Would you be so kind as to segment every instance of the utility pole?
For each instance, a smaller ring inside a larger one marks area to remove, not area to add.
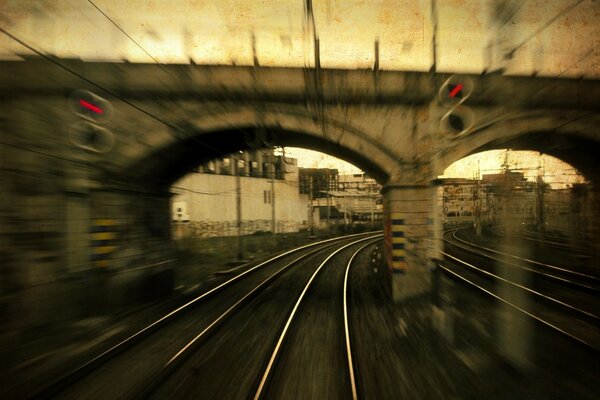
[[[309,208],[310,206],[309,212],[310,236],[314,236],[314,227],[313,208],[314,210],[313,203],[313,178],[311,174],[309,177]]]
[[[370,182],[366,184],[368,189],[368,197],[370,200],[370,220],[371,226],[374,222],[374,216],[375,200],[375,196],[372,183],[370,183]]]
[[[237,242],[238,252],[237,256],[238,260],[243,260],[244,255],[243,248],[242,225],[242,213],[241,180],[240,170],[239,165],[239,161],[233,158],[232,157],[231,161],[236,163],[235,174],[236,172],[236,200],[237,222]]]
[[[274,236],[276,232],[276,220],[275,197],[275,168],[274,153],[274,149],[272,146],[270,154],[271,162],[270,161],[271,169],[271,206],[272,204],[271,211],[271,231]]]
[[[375,199],[375,195],[371,193],[370,197],[371,201],[371,207],[370,220],[371,224],[374,224],[374,217]]]
[[[475,201],[475,221],[476,235],[478,236],[482,236],[481,210],[481,200],[480,195],[481,197],[480,188],[480,181],[478,178],[476,182]]]
[[[432,38],[432,65],[429,71],[433,73],[437,72],[437,62],[438,58],[437,49],[437,44],[438,22],[438,17],[437,0],[431,0],[431,9],[432,31],[433,29]]]
[[[330,204],[331,206],[330,194],[331,176],[328,172],[327,177],[327,185],[326,189],[327,203],[327,226],[329,230],[330,224]]]
[[[480,179],[479,160],[478,163],[478,167],[476,179],[475,200],[475,220],[476,236],[482,236],[481,211],[481,202],[480,183]]]
[[[536,227],[538,232],[541,234],[543,239],[545,221],[544,208],[544,182],[542,176],[538,174],[536,181],[536,185],[537,215]]]

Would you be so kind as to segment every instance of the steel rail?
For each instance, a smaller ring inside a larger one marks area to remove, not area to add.
[[[522,257],[517,256],[507,253],[496,250],[483,246],[477,245],[456,236],[456,232],[461,228],[457,228],[452,231],[448,231],[447,233],[452,232],[452,237],[456,240],[460,242],[470,246],[479,248],[491,252],[498,254],[504,255],[519,260],[528,262],[535,265],[539,265],[543,267],[552,269],[560,271],[567,274],[570,274],[581,277],[581,278],[600,282],[600,278],[587,274],[582,273],[564,268],[548,264],[542,263],[537,261]]]
[[[283,344],[283,342],[286,337],[290,327],[303,300],[308,290],[318,274],[329,261],[330,259],[343,250],[351,246],[361,242],[373,239],[373,237],[360,239],[343,246],[333,252],[323,261],[312,275],[298,298],[286,322],[267,365],[263,374],[261,380],[253,398],[255,400],[260,399],[272,370]]]
[[[448,273],[472,286],[473,286],[494,298],[525,314],[526,315],[544,325],[595,351],[598,352],[600,349],[587,341],[576,336],[547,321],[542,318],[531,313],[488,290],[480,286],[448,268],[438,263],[438,267],[442,269]]]
[[[146,387],[136,398],[145,399],[149,397],[160,388],[161,385],[192,355],[195,348],[199,343],[200,340],[206,337],[237,310],[244,305],[255,295],[292,266],[316,253],[328,249],[326,248],[318,248],[302,255],[280,268],[247,293],[208,325],[165,363],[156,377],[152,380],[152,384]],[[373,238],[372,237],[360,240],[368,240]],[[335,246],[335,243],[330,246]],[[342,248],[348,247],[346,245]]]
[[[217,293],[247,275],[254,271],[286,256],[308,248],[346,239],[372,234],[379,231],[355,234],[323,240],[298,247],[284,252],[268,259],[231,278],[215,287],[205,292],[172,311],[140,330],[117,343],[93,358],[54,381],[35,393],[32,397],[34,399],[44,399],[57,394],[81,379],[106,362],[148,336],[191,308],[195,304]]]
[[[600,288],[588,285],[584,283],[573,281],[563,277],[527,267],[494,257],[490,255],[479,252],[472,248],[477,248],[486,249],[473,243],[462,240],[461,243],[467,243],[467,247],[453,242],[447,239],[442,238],[446,243],[477,255],[488,258],[492,260],[516,267],[542,276],[549,279],[559,281],[574,286],[576,286],[584,290],[597,293],[600,292]],[[453,234],[453,238],[457,238]]]
[[[539,243],[548,245],[554,247],[584,252],[590,250],[591,243],[584,241],[579,241],[574,245],[566,241],[566,239],[556,236],[550,235],[546,235],[542,239],[536,232],[532,232],[527,230],[522,230],[519,235],[526,240]]]
[[[478,272],[486,275],[495,279],[514,286],[540,297],[547,301],[557,304],[572,311],[582,314],[585,317],[597,322],[600,321],[600,316],[587,311],[583,310],[557,299],[544,294],[522,285],[499,276],[483,269],[475,266],[465,261],[451,255],[445,252],[441,253],[445,255],[461,264],[462,264]]]
[[[353,400],[358,400],[358,395],[356,381],[356,377],[352,355],[350,334],[348,312],[348,289],[347,291],[350,268],[357,254],[367,247],[374,243],[373,241],[362,246],[354,252],[347,264],[344,278],[343,291],[343,310],[344,320],[345,338],[347,359],[349,372],[352,391],[352,396]]]

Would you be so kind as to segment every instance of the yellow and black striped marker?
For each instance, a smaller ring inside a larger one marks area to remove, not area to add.
[[[388,263],[391,267],[393,272],[405,272],[408,265],[406,263],[406,245],[407,239],[405,235],[405,225],[403,213],[391,213],[387,215],[386,226],[386,244],[388,251]]]
[[[385,227],[385,242],[388,258],[388,264],[393,272],[400,273],[405,272],[407,268],[405,246],[407,239],[405,236],[405,221],[401,213],[391,213],[386,216]]]
[[[116,242],[117,238],[117,220],[113,219],[94,219],[90,228],[92,249],[91,259],[93,267],[106,268],[109,266],[109,261],[111,256],[117,248]]]

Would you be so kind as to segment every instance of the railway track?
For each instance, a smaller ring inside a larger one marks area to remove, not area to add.
[[[578,240],[575,244],[570,242],[564,237],[558,236],[554,234],[545,234],[544,237],[540,237],[539,233],[527,229],[525,229],[520,232],[521,237],[528,241],[571,251],[582,253],[587,255],[593,247],[591,242],[583,240]]]
[[[152,390],[152,398],[163,398],[167,396],[186,398],[198,393],[207,398],[349,398],[353,390],[348,379],[347,366],[344,362],[342,340],[344,336],[341,330],[342,286],[343,270],[340,266],[340,256],[354,246],[361,246],[373,241],[370,237],[318,253],[305,264],[295,268],[243,307],[219,328],[219,332],[208,339],[175,374]]]
[[[540,233],[533,231],[526,227],[515,232],[515,233],[520,238],[533,244],[557,249],[580,254],[583,257],[590,257],[593,247],[593,243],[584,239],[580,239],[575,242],[568,241],[566,237],[558,235],[554,233],[547,232],[540,237]],[[504,227],[502,225],[493,230],[493,231],[496,236],[501,237],[505,235]]]
[[[226,352],[233,361],[228,371],[244,372],[243,363],[261,365],[244,357],[235,359],[232,345],[223,345],[222,341],[230,338],[229,332],[241,333],[234,327],[256,324],[256,303],[273,307],[273,296],[287,304],[301,274],[314,267],[315,261],[323,258],[298,297],[286,324],[271,363],[281,364],[279,351],[286,346],[291,326],[300,326],[296,320],[307,313],[297,311],[310,306],[310,301],[313,296],[311,285],[321,282],[320,274],[330,273],[327,265],[335,261],[336,255],[352,246],[365,246],[382,236],[370,233],[329,240],[288,251],[241,272],[160,319],[61,378],[38,392],[35,398],[143,398],[154,397],[159,398],[186,390],[186,386],[198,388],[198,382],[204,382],[200,390],[223,390],[212,377],[219,370],[219,356],[216,365],[197,367],[197,356],[202,360],[216,360],[209,356],[219,349]],[[274,344],[267,338],[269,332],[273,333],[278,318],[286,313],[268,308],[267,314],[279,315],[273,321],[265,320],[253,330],[243,330],[236,343],[244,343],[244,333],[253,337],[257,349]],[[271,375],[275,371],[271,368],[262,374],[262,385],[246,376],[246,381],[259,398],[277,382]],[[247,398],[249,392],[242,389],[242,385],[236,390],[231,390],[231,383],[238,380],[229,380],[229,389],[225,388],[225,393],[231,393],[233,397]],[[256,334],[260,329],[267,331],[265,335]],[[210,380],[193,379],[199,375]],[[348,386],[350,394],[356,390]],[[213,335],[218,329],[219,335]]]
[[[477,245],[456,236],[457,229],[444,232],[443,241],[449,245],[449,249],[443,252],[446,260],[438,266],[448,275],[464,283],[525,314],[539,323],[593,351],[600,351],[600,335],[598,331],[600,324],[600,317],[597,313],[599,306],[599,289],[596,277],[569,270],[563,267],[550,265]],[[499,295],[501,286],[524,292],[533,301],[527,309]],[[511,280],[511,270],[518,270],[521,274],[521,279]]]
[[[457,236],[457,231],[461,228],[456,228],[444,233],[444,241],[452,246],[461,248],[472,253],[483,255],[489,259],[517,267],[549,280],[555,281],[565,285],[572,286],[583,291],[588,291],[596,295],[600,295],[600,278],[593,275],[577,271],[564,267],[541,262],[527,258],[521,257],[472,243]],[[506,261],[507,258],[513,262]]]
[[[357,382],[352,359],[352,346],[348,318],[348,303],[347,298],[348,276],[351,265],[357,254],[374,241],[370,241],[354,251],[348,261],[345,269],[339,268],[322,269],[340,252],[357,243],[351,243],[336,250],[323,261],[311,276],[297,300],[278,339],[254,396],[255,400],[263,398],[284,398],[292,392],[302,398],[347,398],[358,399]],[[328,382],[328,390],[310,386],[310,382]],[[313,296],[306,296],[312,286]],[[319,326],[319,329],[305,329],[311,326]],[[330,344],[325,347],[321,344],[325,341]],[[345,353],[345,362],[339,357]],[[338,290],[343,282],[343,290]],[[300,306],[304,312],[299,313]]]

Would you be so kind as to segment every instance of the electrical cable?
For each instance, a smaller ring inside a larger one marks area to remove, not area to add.
[[[154,62],[162,67],[163,65],[145,49],[130,35],[114,21],[92,1],[88,0],[88,2],[92,5],[106,18],[118,29],[128,38],[150,57]],[[226,155],[222,152],[223,155],[240,162],[244,165],[250,165],[244,160],[236,157],[231,154]],[[241,132],[245,135],[247,132],[238,128],[234,128],[236,131]],[[223,119],[217,116],[222,122]],[[217,150],[215,149],[211,149],[212,151]]]
[[[565,8],[555,16],[552,18],[541,27],[535,31],[524,40],[518,45],[507,53],[512,57],[517,50],[518,50],[538,34],[544,30],[552,24],[558,19],[562,16],[569,12],[583,2],[585,0],[578,0],[577,2],[570,5]]]
[[[126,32],[114,21],[103,11],[91,0],[87,1],[95,8],[107,19],[118,29],[126,36],[143,51],[147,55],[158,64],[160,64],[158,60],[155,58],[148,52],[136,41]]]
[[[245,165],[248,165],[245,160],[235,157],[231,154],[227,154],[193,136],[191,136],[184,130],[142,108],[121,96],[73,70],[42,50],[37,49],[0,26],[0,31],[8,37],[46,60],[102,91],[118,99],[138,111],[158,122],[181,134],[187,138],[216,153],[220,157],[229,157]],[[236,127],[236,130],[243,133],[247,132]],[[26,148],[21,149],[36,152],[38,151]],[[57,158],[62,158],[59,156],[45,154]],[[75,162],[76,161],[66,159],[66,160]],[[162,64],[157,64],[162,67]]]

